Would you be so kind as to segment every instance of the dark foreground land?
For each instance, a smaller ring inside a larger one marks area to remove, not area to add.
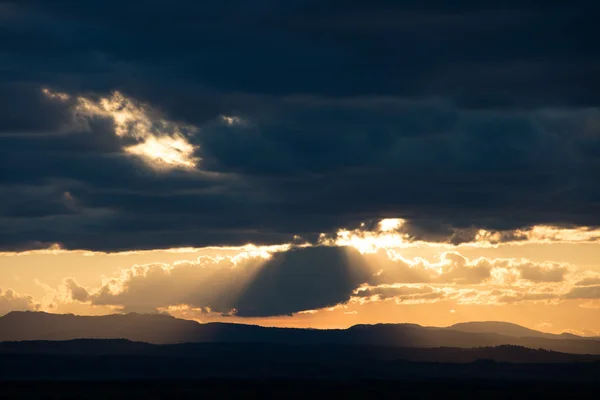
[[[573,361],[565,361],[572,356],[521,348],[463,349],[407,349],[403,349],[344,346],[294,346],[247,344],[196,344],[161,346],[137,353],[113,353],[89,354],[105,348],[106,341],[92,341],[54,342],[25,342],[20,346],[9,346],[14,352],[0,353],[0,381],[75,381],[241,379],[319,379],[336,380],[340,379],[433,380],[483,380],[600,383],[600,360],[588,361],[583,355],[574,355]],[[523,361],[528,355],[532,358],[531,362]],[[125,342],[127,349],[130,344],[143,345]]]
[[[348,380],[215,380],[182,381],[74,382],[50,382],[0,383],[0,399],[152,399],[193,399],[209,398],[228,399],[232,398],[281,399],[353,399],[384,398],[407,399],[439,398],[474,399],[565,399],[581,396],[585,398],[594,398],[600,388],[600,383],[574,384],[532,381],[493,381],[471,380],[456,381],[452,380],[416,381]]]
[[[404,324],[358,325],[347,329],[333,330],[284,329],[232,324],[200,324],[167,316],[129,314],[98,317],[14,312],[0,318],[0,399],[130,399],[247,398],[311,399],[364,398],[538,399],[597,398],[600,391],[600,340],[563,334],[557,335],[534,331],[517,325],[498,322],[480,322],[441,328]]]
[[[245,398],[272,399],[402,398],[513,399],[538,399],[596,398],[600,390],[600,363],[597,356],[572,355],[508,346],[493,348],[460,349],[450,348],[427,349],[350,346],[297,346],[258,344],[213,344],[151,345],[126,341],[77,340],[64,342],[27,342],[3,343],[0,347],[0,399],[213,399]]]
[[[341,380],[357,379],[368,380],[437,381],[442,380],[463,381],[467,380],[498,381],[540,381],[584,384],[600,382],[600,360],[598,355],[574,355],[510,346],[466,349],[454,348],[432,348],[428,349],[367,346],[299,346],[257,343],[213,343],[170,345],[158,345],[120,340],[75,340],[63,342],[42,341],[38,342],[6,342],[0,344],[0,382],[21,381],[152,381],[234,379],[263,380],[268,379]]]

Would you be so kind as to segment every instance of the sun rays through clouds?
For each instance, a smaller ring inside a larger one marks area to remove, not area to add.
[[[194,169],[201,160],[194,154],[199,147],[190,142],[190,137],[197,132],[197,128],[193,126],[175,122],[164,118],[155,110],[148,105],[134,100],[117,91],[113,91],[108,97],[98,96],[91,97],[81,96],[71,99],[70,94],[56,92],[44,87],[41,91],[51,100],[66,102],[72,100],[72,107],[77,123],[89,128],[90,121],[96,118],[105,118],[111,120],[114,126],[114,134],[119,137],[135,143],[123,146],[123,151],[140,158],[150,167],[159,170],[166,170],[175,168],[184,169]]]

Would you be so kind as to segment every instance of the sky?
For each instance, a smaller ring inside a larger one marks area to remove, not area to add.
[[[594,33],[599,10],[593,1],[362,1],[273,0],[201,2],[188,0],[116,2],[9,0],[0,3],[0,315],[15,309],[93,315],[121,312],[158,312],[205,322],[222,321],[278,326],[337,328],[363,323],[407,322],[438,326],[473,320],[503,320],[545,331],[600,335],[600,53]]]

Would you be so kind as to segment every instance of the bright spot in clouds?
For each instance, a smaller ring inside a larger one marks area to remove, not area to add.
[[[225,122],[228,125],[238,125],[243,123],[241,122],[243,122],[241,118],[234,116],[230,116],[222,115],[221,118],[221,120]]]
[[[61,101],[66,101],[70,99],[70,97],[67,93],[54,92],[46,88],[42,88],[42,93],[48,97],[48,98]]]
[[[140,144],[127,147],[124,149],[129,153],[143,157],[154,163],[161,164],[165,164],[168,166],[177,166],[191,168],[195,168],[195,163],[193,157],[194,147],[183,138],[179,137],[174,137],[165,136],[161,137],[150,137]]]
[[[402,226],[405,222],[405,220],[401,219],[384,219],[379,222],[379,224],[380,230],[384,232],[392,231],[397,229]]]
[[[334,246],[349,246],[353,247],[362,253],[374,253],[381,249],[403,248],[410,245],[411,241],[410,236],[406,234],[386,232],[373,232],[354,230],[352,231],[343,229],[336,232],[336,238],[332,239],[322,237],[319,244]]]
[[[382,219],[375,230],[364,230],[365,224],[361,223],[360,228],[351,230],[341,229],[336,232],[334,237],[321,233],[318,243],[322,245],[337,246],[351,246],[363,253],[374,253],[382,249],[388,250],[393,249],[424,247],[453,248],[457,246],[464,246],[484,248],[496,247],[501,244],[524,245],[534,243],[542,244],[553,243],[600,243],[600,229],[590,227],[564,228],[554,226],[538,225],[523,229],[504,231],[489,231],[481,229],[471,238],[454,245],[450,240],[429,241],[425,238],[416,239],[412,234],[410,228],[403,219]]]
[[[528,239],[544,243],[560,241],[561,242],[569,242],[573,243],[578,242],[600,242],[600,229],[588,227],[568,228],[561,228],[552,226],[540,225],[531,228],[530,230],[522,232]]]
[[[161,117],[156,111],[151,109],[148,105],[137,102],[116,91],[109,96],[93,99],[81,96],[76,98],[74,109],[80,119],[85,122],[90,119],[100,117],[112,119],[116,136],[133,139],[139,143],[122,148],[125,152],[139,157],[151,167],[158,169],[166,169],[177,168],[194,169],[200,159],[193,155],[197,147],[190,143],[185,133],[189,134],[197,131],[195,127],[167,120]],[[71,99],[68,94],[55,92],[45,88],[41,90],[49,99],[64,101]]]

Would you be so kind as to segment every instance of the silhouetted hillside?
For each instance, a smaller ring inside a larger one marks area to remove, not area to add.
[[[539,337],[555,339],[563,339],[568,337],[561,335],[546,333],[530,329],[516,324],[497,321],[485,321],[483,322],[471,322],[459,323],[452,325],[448,328],[456,331],[476,333],[494,333],[507,336],[520,337]],[[580,338],[575,335],[569,335],[573,338]]]
[[[298,362],[335,360],[339,362],[350,362],[374,360],[455,363],[468,363],[480,360],[492,360],[498,362],[523,363],[559,363],[600,361],[600,355],[571,354],[507,345],[492,347],[464,348],[441,347],[431,348],[371,346],[367,345],[343,345],[329,344],[301,345],[258,343],[192,343],[161,345],[130,341],[122,339],[78,339],[66,341],[36,341],[0,342],[0,357],[4,355],[84,356],[128,356],[197,358],[206,360],[211,359],[235,359],[239,361],[255,362],[259,359],[264,362],[276,363],[283,359]]]
[[[52,314],[37,312],[12,312],[0,318],[0,341],[43,340],[66,340],[82,338],[99,339],[122,339],[159,344],[176,343],[262,343],[304,345],[367,345],[428,348],[435,347],[453,347],[466,348],[510,345],[568,353],[583,354],[600,354],[600,341],[581,338],[567,338],[557,335],[546,337],[527,336],[523,337],[506,335],[506,326],[501,325],[505,334],[493,332],[467,332],[449,328],[424,327],[413,324],[394,324],[358,325],[342,330],[295,329],[289,328],[270,328],[251,325],[218,323],[202,324],[165,315],[150,315],[136,314],[97,316],[81,316]],[[509,332],[535,332],[517,326]]]
[[[194,355],[150,355],[144,354],[89,356],[76,355],[0,354],[0,381],[75,380],[148,380],[162,379],[175,380],[233,378],[256,379],[363,379],[428,380],[448,379],[455,380],[508,379],[513,381],[526,380],[538,380],[572,382],[598,382],[600,378],[600,362],[536,363],[501,363],[490,360],[460,363],[449,363],[410,361],[399,359],[382,359],[362,350],[357,354],[345,354],[347,349],[339,348],[324,352],[317,348],[307,348],[287,349],[272,345],[249,345],[239,346],[223,344],[209,344],[204,347],[205,354],[199,352]]]

